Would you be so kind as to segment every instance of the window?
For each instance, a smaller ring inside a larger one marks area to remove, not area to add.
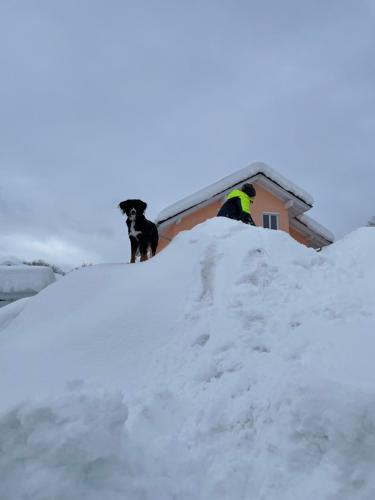
[[[266,228],[273,229],[277,230],[279,227],[279,214],[273,213],[263,213],[263,227]]]

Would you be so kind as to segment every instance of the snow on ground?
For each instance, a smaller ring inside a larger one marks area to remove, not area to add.
[[[14,261],[6,260],[4,264],[0,265],[0,301],[11,300],[15,300],[33,295],[34,295],[47,286],[55,281],[55,277],[52,269],[42,266],[32,266],[14,263]]]
[[[283,232],[261,229],[218,217],[178,236],[164,251],[149,262],[135,265],[115,264],[87,267],[66,276],[33,297],[0,309],[0,499],[45,499],[224,500],[369,500],[375,498],[375,373],[373,366],[375,311],[375,230],[364,227],[319,253],[300,245]]]

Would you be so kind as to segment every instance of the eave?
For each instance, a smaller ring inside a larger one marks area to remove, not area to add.
[[[334,242],[334,235],[325,228],[312,219],[308,218],[309,222],[314,224],[314,228],[306,222],[297,217],[290,218],[289,223],[290,227],[306,238],[308,242],[308,246],[316,249],[324,247],[329,245]],[[306,219],[308,217],[304,216]]]
[[[199,207],[204,207],[223,197],[233,189],[239,188],[245,182],[255,183],[262,187],[268,191],[273,193],[277,198],[281,199],[284,203],[291,202],[288,210],[291,217],[294,217],[303,213],[312,208],[312,204],[307,203],[304,199],[284,187],[274,179],[262,172],[259,172],[254,175],[243,178],[221,190],[208,198],[181,210],[164,219],[158,220],[157,223],[159,228],[167,226],[171,224],[176,220],[193,212]]]

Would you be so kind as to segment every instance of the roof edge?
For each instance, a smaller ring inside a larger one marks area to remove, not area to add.
[[[335,241],[335,237],[333,233],[329,230],[306,214],[302,214],[295,217],[291,220],[291,225],[293,228],[293,221],[296,221],[304,227],[305,231],[311,233],[315,236],[318,236],[319,238],[324,240],[327,244],[331,244]]]
[[[183,213],[196,207],[207,201],[244,182],[254,178],[258,175],[262,175],[277,185],[282,189],[306,205],[307,209],[311,208],[313,204],[313,200],[312,196],[279,174],[272,168],[261,162],[255,162],[244,168],[227,176],[171,205],[160,212],[156,218],[156,222],[160,225],[165,223],[171,219],[177,217]]]

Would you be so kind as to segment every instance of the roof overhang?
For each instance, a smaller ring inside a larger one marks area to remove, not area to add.
[[[284,187],[274,179],[263,172],[259,172],[254,175],[243,178],[235,183],[219,191],[206,199],[174,213],[164,219],[156,220],[159,228],[163,227],[164,228],[173,223],[180,218],[194,212],[198,207],[202,208],[222,198],[232,190],[241,187],[244,182],[248,182],[255,183],[273,194],[285,203],[291,217],[295,217],[301,214],[312,208],[312,204],[306,202],[303,198],[298,196]]]
[[[307,246],[317,249],[330,245],[334,242],[334,235],[329,231],[325,228],[309,217],[305,215],[301,217],[295,217],[291,218],[289,223],[291,228],[295,230],[307,239],[308,244]]]
[[[308,203],[303,199],[287,189],[282,186],[275,180],[270,177],[264,173],[260,172],[249,181],[254,182],[273,194],[278,198],[283,201],[285,205],[288,210],[291,217],[297,216],[301,214],[312,208],[312,204]]]

